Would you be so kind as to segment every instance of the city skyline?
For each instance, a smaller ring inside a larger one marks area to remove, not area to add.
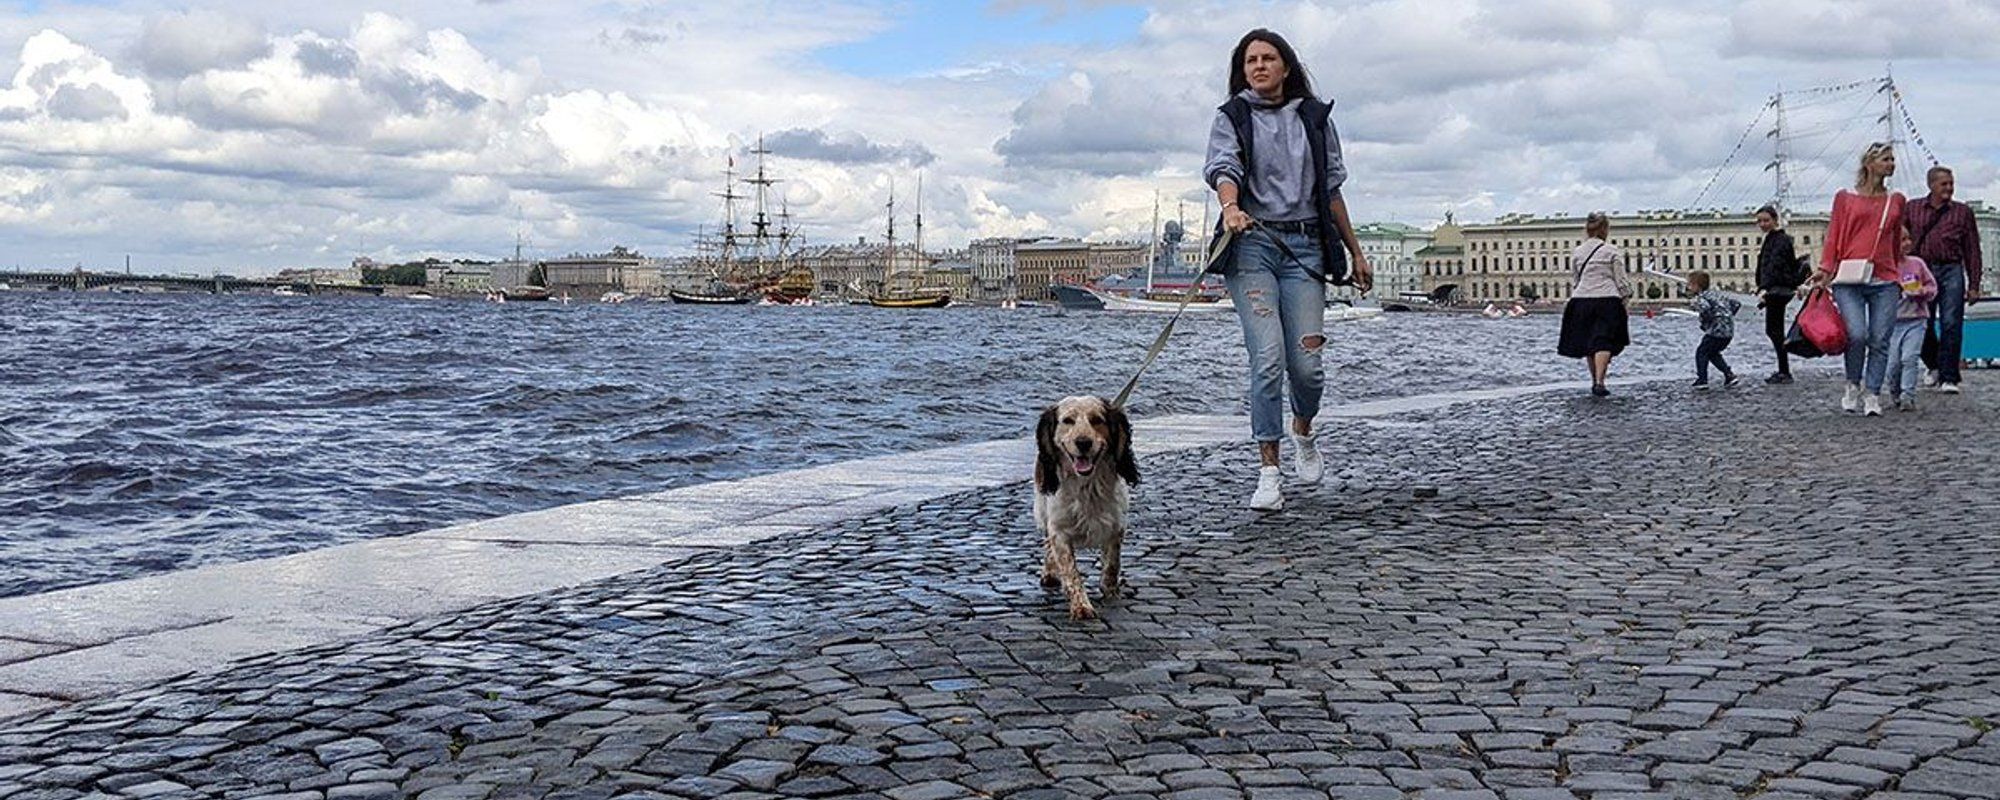
[[[722,170],[764,134],[784,198],[816,244],[878,238],[892,180],[905,227],[917,172],[925,173],[925,236],[940,247],[988,236],[1067,235],[1111,240],[1145,237],[1156,190],[1200,208],[1200,141],[1219,96],[1228,49],[1246,29],[1264,24],[1290,36],[1336,110],[1354,175],[1348,193],[1358,219],[1430,225],[1452,210],[1463,223],[1506,214],[1677,207],[1695,200],[1770,92],[1879,76],[1890,63],[1931,150],[1958,169],[1961,198],[2000,196],[2000,149],[1990,137],[2000,113],[1977,98],[2000,72],[1985,43],[2000,39],[2000,9],[1974,2],[1943,3],[1921,18],[1902,19],[1893,3],[1849,0],[1798,10],[1780,2],[1700,3],[1665,10],[1627,1],[1284,3],[1258,7],[1080,2],[740,4],[726,10],[632,1],[576,10],[500,0],[466,0],[395,9],[345,0],[286,2],[210,4],[188,11],[157,2],[19,3],[0,25],[0,231],[14,247],[0,257],[26,266],[116,268],[129,252],[145,269],[246,271],[349,261],[504,256],[523,227],[540,257],[623,244],[658,254],[683,250],[696,229],[718,222]],[[1705,204],[1741,207],[1757,197],[1754,185]],[[1928,162],[1907,156],[1906,178]]]

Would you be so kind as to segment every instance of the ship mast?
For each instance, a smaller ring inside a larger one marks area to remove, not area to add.
[[[892,178],[889,194],[889,199],[887,205],[888,215],[886,233],[886,260],[884,266],[883,286],[885,293],[889,289],[892,278],[895,272],[895,197],[894,182]]]
[[[723,231],[721,241],[721,270],[728,270],[732,269],[737,247],[736,218],[736,201],[745,197],[735,192],[737,181],[735,176],[733,155],[728,157],[725,175],[725,189],[714,194],[725,201],[725,211]]]
[[[778,181],[767,176],[764,157],[772,152],[765,147],[761,134],[752,152],[756,157],[755,176],[744,181],[754,186],[755,211],[753,221],[753,253],[760,276],[766,269],[770,255],[769,248],[772,237],[770,233],[770,218],[768,212],[768,188]]]
[[[1146,289],[1148,293],[1153,292],[1155,279],[1155,267],[1157,263],[1159,254],[1158,246],[1159,242],[1159,194],[1157,190],[1155,194],[1148,249]]]
[[[1776,114],[1776,121],[1771,135],[1774,140],[1774,158],[1772,164],[1776,185],[1776,198],[1780,222],[1784,222],[1789,213],[1789,197],[1791,189],[1790,177],[1787,170],[1788,144],[1785,132],[1785,110],[1784,101],[1785,93],[1781,83],[1778,92],[1773,98]]]
[[[923,259],[923,219],[922,215],[923,205],[922,201],[923,195],[923,175],[920,171],[917,189],[915,217],[915,247],[920,265]]]

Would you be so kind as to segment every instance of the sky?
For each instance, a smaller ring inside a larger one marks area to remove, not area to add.
[[[0,267],[109,269],[250,274],[371,259],[504,258],[522,235],[531,254],[546,257],[625,246],[651,255],[676,255],[720,222],[724,169],[751,165],[750,148],[763,136],[775,195],[814,245],[881,237],[890,191],[896,192],[899,236],[909,236],[920,175],[926,246],[946,249],[983,236],[1145,237],[1159,197],[1164,218],[1201,216],[1204,136],[1226,91],[1228,52],[1247,29],[1269,27],[1292,41],[1321,95],[1332,98],[1351,176],[1344,190],[1357,221],[1482,222],[1506,214],[1750,206],[1772,198],[1769,95],[1893,75],[1929,152],[1957,170],[1960,199],[2000,198],[2000,106],[1987,99],[2000,80],[2000,0],[1932,0],[1918,13],[1900,0],[1373,0],[1366,2],[1188,2],[813,0],[712,3],[643,0],[223,1],[0,1]],[[1796,96],[1789,125],[1798,190],[1795,207],[1824,206],[1886,102],[1865,92]],[[1904,186],[1918,188],[1927,153],[1904,151]]]

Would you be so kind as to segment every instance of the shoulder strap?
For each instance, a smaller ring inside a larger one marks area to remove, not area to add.
[[[1577,264],[1574,269],[1573,279],[1572,283],[1573,287],[1579,282],[1585,269],[1592,258],[1604,247],[1608,245],[1608,242],[1601,242],[1598,246],[1594,248],[1581,260]]]
[[[1913,253],[1920,252],[1930,233],[1943,221],[1944,217],[1952,211],[1954,201],[1946,203],[1937,213],[1931,216],[1930,222],[1916,239],[1913,246]],[[1905,216],[1906,222],[1908,212],[1906,207]]]

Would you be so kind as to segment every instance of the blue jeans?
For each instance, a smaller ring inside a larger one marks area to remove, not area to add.
[[[1899,284],[1889,282],[1862,284],[1839,284],[1833,286],[1834,299],[1843,319],[1848,337],[1848,346],[1844,353],[1846,378],[1849,383],[1862,383],[1868,393],[1879,394],[1883,387],[1887,369],[1890,336],[1901,299]]]
[[[1705,384],[1709,381],[1709,366],[1712,362],[1723,374],[1727,378],[1734,374],[1721,353],[1730,345],[1732,339],[1708,335],[1704,335],[1696,350],[1696,371],[1698,383]]]
[[[1282,440],[1284,390],[1289,382],[1291,410],[1296,417],[1311,419],[1318,415],[1325,381],[1322,359],[1326,297],[1325,285],[1308,273],[1320,271],[1321,252],[1317,241],[1303,234],[1270,232],[1289,246],[1297,261],[1283,255],[1264,232],[1250,231],[1238,238],[1235,267],[1225,280],[1241,324],[1249,359],[1248,402],[1254,439],[1261,443]],[[1318,336],[1319,346],[1308,347],[1305,339]]]
[[[1962,264],[1945,264],[1930,267],[1937,281],[1939,291],[1931,306],[1929,323],[1926,330],[1924,362],[1937,370],[1941,383],[1960,383],[1967,274]]]
[[[1900,395],[1911,396],[1915,394],[1921,370],[1921,355],[1927,327],[1927,320],[1918,318],[1896,320],[1892,331],[1889,349],[1889,368],[1887,384]]]

